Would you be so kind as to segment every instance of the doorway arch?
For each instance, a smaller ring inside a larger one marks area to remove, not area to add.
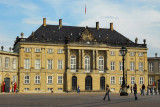
[[[91,76],[87,76],[85,79],[85,90],[92,90],[92,77]]]
[[[72,76],[72,90],[77,90],[77,77],[76,76]]]

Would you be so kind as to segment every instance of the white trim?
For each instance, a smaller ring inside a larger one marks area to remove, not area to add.
[[[30,76],[28,75],[24,75],[24,84],[30,84]],[[29,76],[29,79],[26,80],[29,80],[29,83],[25,83],[25,76]]]

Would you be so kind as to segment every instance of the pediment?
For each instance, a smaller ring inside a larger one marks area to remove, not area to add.
[[[82,32],[81,39],[83,41],[96,41],[96,38],[95,40],[91,32],[87,29],[86,29]]]

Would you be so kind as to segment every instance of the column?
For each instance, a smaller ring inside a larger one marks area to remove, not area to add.
[[[70,50],[69,48],[67,54],[68,52],[68,59],[67,57],[68,61],[68,64],[67,69],[70,69]]]
[[[95,50],[93,50],[93,56],[92,54],[93,62],[93,70],[95,70],[95,65],[96,67],[95,63],[96,65],[95,61],[96,63],[95,56]]]
[[[81,61],[82,63],[81,59],[82,53],[80,49],[79,52],[79,69],[83,68],[81,66]]]
[[[84,69],[84,50],[82,50],[82,58],[81,62],[82,62],[81,68]]]
[[[96,50],[96,54],[95,63],[95,67],[97,71],[98,69],[98,50]]]
[[[107,49],[106,54],[106,69],[109,70],[109,62],[110,64],[109,59],[109,51]]]

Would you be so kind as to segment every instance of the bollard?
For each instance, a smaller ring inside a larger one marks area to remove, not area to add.
[[[150,90],[148,90],[148,95],[150,95]]]

